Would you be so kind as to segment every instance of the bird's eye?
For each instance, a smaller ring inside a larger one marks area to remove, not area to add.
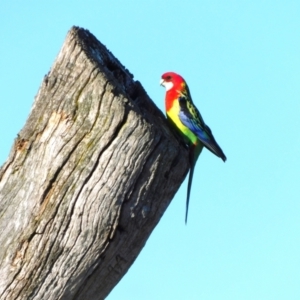
[[[168,81],[171,80],[171,76],[169,75],[167,76],[166,77],[167,82]]]

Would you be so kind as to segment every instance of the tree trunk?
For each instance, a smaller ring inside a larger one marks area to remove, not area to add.
[[[0,299],[54,299],[104,299],[131,266],[178,189],[188,170],[188,158],[187,151],[170,132],[163,115],[149,98],[141,85],[93,35],[81,28],[73,27],[68,34],[65,42],[50,72],[45,76],[25,126],[18,134],[7,161],[0,170]]]

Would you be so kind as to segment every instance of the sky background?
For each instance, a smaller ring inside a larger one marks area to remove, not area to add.
[[[163,299],[243,300],[258,299],[300,299],[300,135],[300,1],[229,0],[161,1],[115,1],[26,1],[0,0],[0,80],[1,86],[0,135],[0,165],[6,160],[14,139],[25,123],[44,75],[48,72],[62,46],[68,30],[74,25],[86,28],[100,40],[142,84],[157,106],[164,111],[165,90],[159,86],[160,75],[167,71],[174,71],[182,75],[188,83],[194,101],[228,159],[225,164],[207,150],[203,151],[196,166],[191,196],[188,224],[184,224],[187,179],[182,185],[134,264],[107,298],[108,300]]]

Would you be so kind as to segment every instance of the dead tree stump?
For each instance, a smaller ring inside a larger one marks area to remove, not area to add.
[[[141,85],[93,35],[84,29],[73,27],[68,34],[65,42],[51,70],[45,77],[35,100],[28,120],[16,139],[8,159],[0,171],[0,300],[25,299],[47,300],[70,299],[104,299],[126,272],[136,258],[182,182],[188,170],[187,151],[170,132],[163,115],[149,98]]]

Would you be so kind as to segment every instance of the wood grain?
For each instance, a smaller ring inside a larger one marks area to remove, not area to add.
[[[8,159],[0,171],[0,299],[104,299],[126,272],[134,261],[184,179],[188,169],[187,151],[169,130],[164,116],[149,98],[141,85],[101,43],[88,31],[74,26],[70,31],[49,73],[45,76],[25,125],[16,138]],[[183,217],[177,221],[183,222]]]

